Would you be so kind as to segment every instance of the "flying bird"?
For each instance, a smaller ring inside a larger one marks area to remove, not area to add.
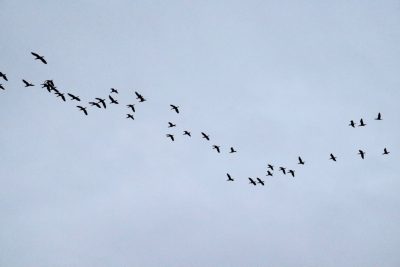
[[[86,109],[86,107],[78,106],[77,106],[80,110],[84,112],[85,115],[88,115],[88,113]]]
[[[40,60],[42,63],[47,64],[47,63],[43,56],[38,55],[37,53],[31,52],[32,55],[35,56],[35,60]]]
[[[264,183],[264,181],[257,177],[256,180],[257,178],[258,184],[259,182],[262,186],[266,185]]]
[[[128,104],[127,107],[132,109],[132,112],[135,112],[134,104]]]
[[[364,159],[365,157],[365,152],[361,150],[360,149],[358,154],[362,157],[360,158]]]
[[[229,154],[230,153],[236,153],[237,151],[232,147],[231,146]]]
[[[25,85],[25,87],[35,86],[33,85],[35,84],[30,83],[23,79],[24,80],[22,80]]]
[[[173,122],[168,122],[169,125],[168,128],[176,127],[176,124],[171,123]]]
[[[5,89],[1,83],[0,85],[0,89],[5,90]]]
[[[354,128],[355,128],[355,122],[352,120],[351,119],[349,126],[350,126]]]
[[[147,100],[139,93],[135,91],[136,96],[138,96],[135,98],[139,100],[139,102],[143,102]]]
[[[104,109],[106,109],[106,106],[105,99],[98,98],[94,98],[99,101],[97,102],[100,103],[103,105]]]
[[[118,90],[117,90],[113,88],[111,88],[111,92],[109,93],[113,93],[118,94]]]
[[[179,109],[178,108],[180,107],[170,104],[171,108],[171,110],[175,110],[176,113],[179,113]]]
[[[71,98],[71,100],[81,101],[79,97],[80,96],[76,96],[70,93],[68,93],[68,96],[72,97]]]
[[[228,181],[234,181],[234,180],[229,173],[226,174],[228,178],[227,182]]]
[[[363,120],[364,119],[360,119],[360,123],[359,127],[361,127],[366,126],[366,125]]]
[[[209,141],[210,140],[209,135],[208,135],[203,132],[201,132],[202,136],[202,138],[204,138]]]
[[[116,100],[110,95],[109,94],[109,98],[111,102],[109,103],[112,104],[119,104],[117,100]]]
[[[97,108],[101,108],[100,104],[96,102],[90,102],[88,103],[92,106],[96,106]]]
[[[168,134],[166,135],[169,139],[170,137],[173,142],[174,140],[174,136],[172,134]]]
[[[183,135],[187,135],[187,136],[191,137],[191,133],[190,132],[185,130],[183,134]]]
[[[286,168],[282,167],[280,167],[279,170],[283,172],[284,175],[286,175]]]
[[[272,170],[273,171],[274,170],[274,166],[270,164],[268,164],[268,168]]]
[[[336,162],[337,157],[335,157],[331,152],[330,156],[330,160],[332,160]]]
[[[299,157],[298,158],[299,161],[298,164],[303,165],[306,163],[301,159],[303,158]]]
[[[387,155],[391,153],[386,149],[388,148],[384,148],[384,150],[383,155]]]
[[[8,81],[6,74],[5,74],[1,72],[0,73],[0,78],[1,76],[4,80]]]
[[[272,176],[274,175],[270,172],[272,171],[267,170],[267,175],[265,176]]]
[[[248,178],[250,182],[248,183],[254,184],[252,185],[256,186],[256,183],[252,178],[248,177]]]
[[[130,119],[129,118],[133,120],[134,120],[134,118],[132,114],[125,114],[128,116],[126,118]]]
[[[289,170],[288,173],[289,173],[293,176],[291,177],[295,177],[295,171],[293,170]]]
[[[376,120],[382,120],[381,112],[380,114],[379,112],[377,118],[374,119]]]
[[[55,91],[57,92],[55,93],[57,97],[61,97],[64,102],[66,101],[66,99],[63,93],[60,93],[59,91]]]
[[[212,148],[217,150],[218,153],[220,153],[220,146],[214,145],[213,144]]]

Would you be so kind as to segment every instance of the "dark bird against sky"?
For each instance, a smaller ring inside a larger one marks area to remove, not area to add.
[[[34,57],[35,55],[35,60],[40,60],[42,63],[47,64],[47,62],[44,58],[44,57],[39,55],[39,54],[32,52],[31,53]]]

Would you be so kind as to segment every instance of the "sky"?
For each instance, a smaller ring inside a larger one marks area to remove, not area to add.
[[[0,266],[16,267],[31,266],[149,266],[297,266],[399,266],[400,176],[400,115],[398,101],[400,97],[400,2],[390,0],[280,1],[185,1],[181,0],[117,1],[38,1],[0,0],[0,71],[6,74],[9,81],[0,81],[7,90],[0,91]],[[63,101],[39,86],[46,79],[52,79],[60,91],[80,96],[89,113],[86,117],[72,101]],[[96,97],[107,98],[111,87],[119,89],[117,98],[120,103],[100,110],[86,104]],[[273,177],[266,177],[267,163],[296,170],[296,178],[275,171]],[[126,119],[126,104],[135,103],[135,121]],[[361,117],[367,123],[366,127],[349,128],[350,119],[358,122]],[[266,186],[248,184],[248,177],[261,177]],[[42,54],[49,64],[44,65],[32,57],[32,51]],[[137,104],[134,91],[140,92],[148,101]],[[170,111],[170,103],[180,106],[180,114]],[[30,81],[37,86],[24,88],[21,79]],[[209,142],[201,138],[200,132],[207,132],[211,138]],[[222,146],[220,155],[211,148],[213,144]],[[367,152],[364,161],[357,153],[359,148]],[[230,173],[236,181],[227,183],[226,173]],[[337,155],[337,163],[329,160],[329,153]],[[192,138],[181,135],[185,129],[191,131]],[[167,129],[168,121],[176,123],[177,128]],[[298,155],[306,162],[304,166],[297,165]],[[175,134],[175,143],[166,137],[167,133]],[[387,156],[381,155],[385,146],[391,153]],[[382,113],[383,121],[375,121],[378,112]],[[227,153],[232,145],[239,153]]]

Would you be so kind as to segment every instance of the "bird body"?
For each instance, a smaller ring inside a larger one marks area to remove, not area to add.
[[[0,77],[7,81],[8,81],[8,79],[6,75],[7,74],[3,74],[5,73],[0,72]]]
[[[387,155],[391,153],[386,149],[388,148],[384,148],[384,150],[383,155]]]
[[[171,134],[167,134],[166,136],[172,140],[173,142],[174,140],[174,136]]]
[[[272,171],[267,170],[267,175],[265,176],[272,176],[274,175],[270,172]]]
[[[376,119],[375,117],[375,120],[382,120],[381,112],[380,114],[379,112]]]
[[[349,126],[350,126],[354,128],[355,128],[355,122],[352,120],[351,119]]]
[[[228,178],[227,182],[228,181],[234,181],[234,180],[229,173],[226,174]]]
[[[97,108],[101,108],[100,104],[96,102],[90,102],[88,103],[92,106],[96,106]]]
[[[336,158],[337,159],[331,152],[330,156],[330,160],[332,160],[336,162]]]
[[[99,105],[101,103],[103,106],[105,110],[106,108],[106,106],[105,99],[97,98],[94,99],[98,100]]]
[[[23,79],[24,80],[22,80],[25,85],[25,87],[30,87],[35,85],[31,83]]]
[[[362,157],[360,158],[364,159],[365,157],[365,152],[361,150],[360,149],[358,154]]]
[[[209,135],[208,135],[203,132],[201,132],[202,136],[202,138],[204,138],[209,141],[210,140]]]
[[[125,114],[128,116],[126,118],[134,120],[134,118],[132,114]]]
[[[272,170],[273,171],[274,170],[274,166],[270,164],[268,164],[268,168]]]
[[[282,167],[280,167],[279,170],[282,171],[283,174],[286,175],[286,168]]]
[[[66,99],[63,93],[58,92],[60,91],[55,91],[57,92],[55,93],[57,97],[61,97],[61,98],[65,103]]]
[[[0,85],[0,89],[5,90],[5,89],[1,83]]]
[[[303,158],[299,157],[298,158],[299,161],[298,164],[303,165],[306,163],[301,159]]]
[[[168,126],[169,124],[168,128],[176,127],[176,124],[171,123],[173,122],[168,122]]]
[[[214,145],[212,147],[214,150],[215,148],[217,152],[220,153],[220,146]]]
[[[257,178],[258,183],[262,185],[262,186],[266,185],[264,183],[264,181],[257,177],[256,180]]]
[[[175,105],[170,104],[171,108],[171,110],[173,110],[177,113],[179,113],[179,107]]]
[[[113,88],[111,88],[111,92],[109,93],[113,93],[118,94],[118,90],[117,90]]]
[[[109,103],[112,104],[119,104],[117,100],[116,100],[110,95],[109,94],[109,98],[111,102]]]
[[[289,173],[293,176],[291,177],[295,177],[295,171],[293,170],[289,170],[288,173]]]
[[[76,96],[70,93],[68,93],[68,96],[72,97],[71,98],[71,100],[81,101],[79,97],[80,96]]]
[[[139,102],[143,102],[147,100],[139,93],[135,91],[136,99],[140,100],[139,101]]]
[[[185,130],[183,134],[183,135],[187,135],[187,136],[191,137],[191,133],[190,132]]]
[[[360,123],[359,127],[361,127],[366,126],[366,125],[363,120],[364,119],[360,119]]]
[[[86,107],[78,106],[77,106],[80,110],[84,112],[85,115],[88,115],[88,113],[86,109]]]
[[[44,57],[39,55],[39,54],[32,52],[31,53],[34,57],[35,55],[35,60],[40,60],[42,63],[47,64],[47,62],[44,58]]]
[[[252,178],[248,177],[249,181],[249,183],[254,185],[255,187],[256,185],[256,183]]]
[[[132,112],[135,112],[134,104],[128,104],[127,107],[132,109]]]
[[[237,151],[232,147],[231,146],[229,154],[230,153],[236,153]]]

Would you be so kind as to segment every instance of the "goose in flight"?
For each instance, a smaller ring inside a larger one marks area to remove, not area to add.
[[[171,134],[167,134],[166,136],[172,140],[173,142],[174,140],[174,136]]]
[[[330,156],[330,160],[332,160],[336,162],[337,158],[338,157],[335,157],[331,152]]]
[[[59,91],[55,91],[57,92],[55,93],[57,97],[61,97],[64,102],[66,101],[66,99],[63,93],[60,93]]]
[[[351,119],[349,126],[350,126],[354,128],[355,128],[355,122],[352,120]]]
[[[134,120],[134,118],[132,114],[125,114],[128,116],[125,118]]]
[[[111,102],[109,103],[112,104],[119,104],[117,100],[116,100],[110,95],[109,94],[109,98]]]
[[[71,100],[81,101],[79,97],[80,96],[76,96],[70,93],[68,93],[68,96],[72,97],[71,98]]]
[[[138,96],[135,98],[139,100],[139,102],[143,102],[147,100],[139,93],[135,91],[136,96]]]
[[[175,105],[170,104],[171,108],[171,110],[173,110],[177,113],[179,113],[179,107]]]
[[[96,106],[97,108],[101,108],[100,104],[96,102],[90,102],[88,103],[92,106]]]
[[[187,136],[191,137],[191,133],[190,132],[185,130],[183,134],[183,135],[187,135]]]
[[[103,105],[104,109],[106,109],[106,106],[105,99],[98,98],[94,98],[99,101],[97,102],[100,103]]]
[[[256,183],[252,178],[248,177],[249,181],[249,183],[254,185],[255,187],[256,185]]]
[[[302,165],[306,164],[305,163],[299,155],[298,160],[299,160],[298,164]]]
[[[257,177],[256,180],[257,178],[258,183],[262,185],[262,186],[266,185],[264,183],[264,181]]]
[[[381,112],[380,114],[379,112],[376,119],[375,117],[375,120],[382,120]]]
[[[234,181],[234,180],[229,173],[226,174],[228,178],[227,182],[228,181]]]
[[[286,168],[282,167],[280,167],[279,170],[282,171],[283,174],[286,175]]]
[[[361,127],[366,126],[366,125],[363,120],[364,119],[360,119],[360,123],[359,127]]]
[[[0,77],[7,81],[8,81],[6,74],[5,74],[1,72],[0,73]]]
[[[5,90],[5,89],[1,83],[0,85],[0,89]]]
[[[217,152],[220,153],[220,146],[214,145],[212,147],[214,150],[215,148]]]
[[[35,86],[33,85],[35,84],[30,83],[27,81],[23,79],[24,80],[22,80],[25,85],[25,87]]]
[[[113,93],[118,94],[118,90],[117,90],[113,88],[111,88],[111,92],[109,93]]]
[[[358,154],[362,157],[360,158],[364,159],[365,157],[365,152],[361,150],[360,149]]]
[[[176,127],[176,124],[171,123],[173,122],[168,122],[168,126],[169,124],[168,128]]]
[[[39,55],[39,54],[32,52],[31,53],[34,57],[35,55],[35,60],[40,60],[42,63],[47,64],[47,62],[44,58],[44,57]]]
[[[388,148],[384,148],[384,150],[383,155],[387,155],[391,153],[386,149]]]
[[[274,170],[274,166],[270,164],[268,164],[268,168],[272,170],[273,171]]]
[[[77,106],[80,110],[84,112],[85,115],[88,115],[88,113],[86,109],[86,107],[78,106]]]
[[[128,104],[127,107],[132,109],[132,112],[135,112],[134,104]]]
[[[289,170],[288,173],[289,173],[293,176],[291,177],[295,177],[295,171],[293,170]]]
[[[208,135],[203,132],[201,132],[202,136],[202,138],[204,138],[209,141],[210,140],[209,135]]]
[[[237,151],[232,147],[231,146],[229,154],[230,153],[236,153]]]
[[[265,176],[273,176],[273,175],[270,170],[267,170],[267,175]]]

